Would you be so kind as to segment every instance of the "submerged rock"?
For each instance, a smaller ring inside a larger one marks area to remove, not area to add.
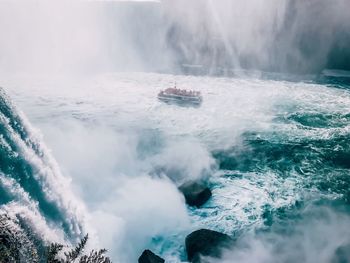
[[[348,263],[350,259],[350,244],[346,244],[348,245],[344,245],[337,248],[333,257],[331,261],[331,263]]]
[[[226,248],[233,244],[233,239],[229,236],[225,234],[216,231],[205,229],[201,229],[196,231],[195,231],[190,234],[186,237],[185,243],[187,255],[189,261],[199,263],[200,261],[200,255],[207,256],[215,257],[219,258],[221,255],[221,249],[226,247]]]
[[[138,262],[139,263],[164,263],[165,261],[165,260],[155,254],[151,251],[147,249],[148,250],[143,251],[142,255],[139,257]]]
[[[199,207],[203,205],[204,203],[208,201],[212,194],[209,188],[205,185],[201,183],[192,181],[182,184],[179,188],[179,189],[183,194],[188,205],[193,206]]]

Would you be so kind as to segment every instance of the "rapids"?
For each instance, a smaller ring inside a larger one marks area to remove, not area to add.
[[[223,78],[158,74],[154,73],[111,73],[81,79],[23,76],[4,80],[0,83],[11,99],[1,91],[0,140],[0,209],[14,214],[23,219],[37,236],[44,237],[45,241],[66,240],[72,241],[84,232],[92,233],[95,246],[107,248],[114,262],[135,262],[144,249],[149,248],[170,262],[186,262],[183,239],[191,231],[203,227],[227,233],[237,238],[237,246],[226,252],[221,262],[348,262],[350,241],[350,176],[350,90],[346,83],[335,80],[315,78],[309,81],[285,81],[274,78]],[[162,103],[155,98],[159,90],[173,85],[175,80],[179,88],[201,90],[204,100],[200,108],[184,107]],[[206,178],[213,192],[213,198],[200,209],[187,207],[177,188],[184,180]],[[27,115],[13,107],[10,99]]]

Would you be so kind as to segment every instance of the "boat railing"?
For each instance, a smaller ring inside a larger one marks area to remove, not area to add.
[[[198,91],[194,91],[190,90],[191,91],[185,90],[183,90],[175,88],[168,88],[163,91],[162,89],[159,94],[162,95],[176,95],[181,96],[196,97],[200,97],[201,95],[202,94]]]

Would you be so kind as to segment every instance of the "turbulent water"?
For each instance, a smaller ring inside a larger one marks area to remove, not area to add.
[[[207,228],[233,235],[237,240],[234,248],[225,252],[222,260],[209,259],[212,262],[350,262],[350,173],[350,90],[348,85],[335,79],[304,81],[285,81],[260,78],[215,78],[143,73],[103,74],[83,80],[46,77],[23,77],[9,78],[0,82],[10,99],[1,91],[0,140],[0,199],[2,211],[10,211],[36,235],[45,241],[64,240],[72,241],[86,231],[92,234],[93,246],[106,247],[114,262],[136,262],[143,249],[149,248],[170,262],[186,262],[183,239],[192,231],[199,228]],[[173,85],[175,80],[180,88],[201,90],[205,102],[198,108],[165,104],[157,101],[156,95],[159,89]],[[213,192],[213,198],[200,209],[187,207],[176,187],[185,181],[196,178],[207,178]],[[17,109],[12,105],[11,100],[17,105]]]

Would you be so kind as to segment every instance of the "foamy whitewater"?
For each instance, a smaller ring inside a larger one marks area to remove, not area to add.
[[[36,235],[47,241],[74,241],[88,231],[91,238],[90,247],[105,247],[114,262],[135,262],[144,249],[150,248],[169,262],[186,262],[184,239],[190,232],[199,228],[207,228],[223,232],[237,237],[236,247],[225,252],[222,260],[210,259],[210,262],[348,262],[349,258],[350,231],[349,190],[350,147],[350,92],[346,84],[323,84],[319,81],[295,82],[249,78],[221,78],[142,73],[120,73],[101,75],[78,80],[56,77],[15,77],[3,80],[0,84],[15,105],[29,133],[22,134],[5,125],[11,117],[1,116],[2,129],[8,129],[0,138],[1,154],[12,153],[23,158],[19,166],[32,171],[24,181],[14,170],[0,168],[1,208],[23,219]],[[179,88],[201,90],[204,101],[200,108],[165,104],[155,99],[159,90],[173,85],[176,80]],[[183,197],[177,188],[183,181],[207,177],[214,196],[200,209],[187,207]],[[1,161],[13,159],[1,156]]]

